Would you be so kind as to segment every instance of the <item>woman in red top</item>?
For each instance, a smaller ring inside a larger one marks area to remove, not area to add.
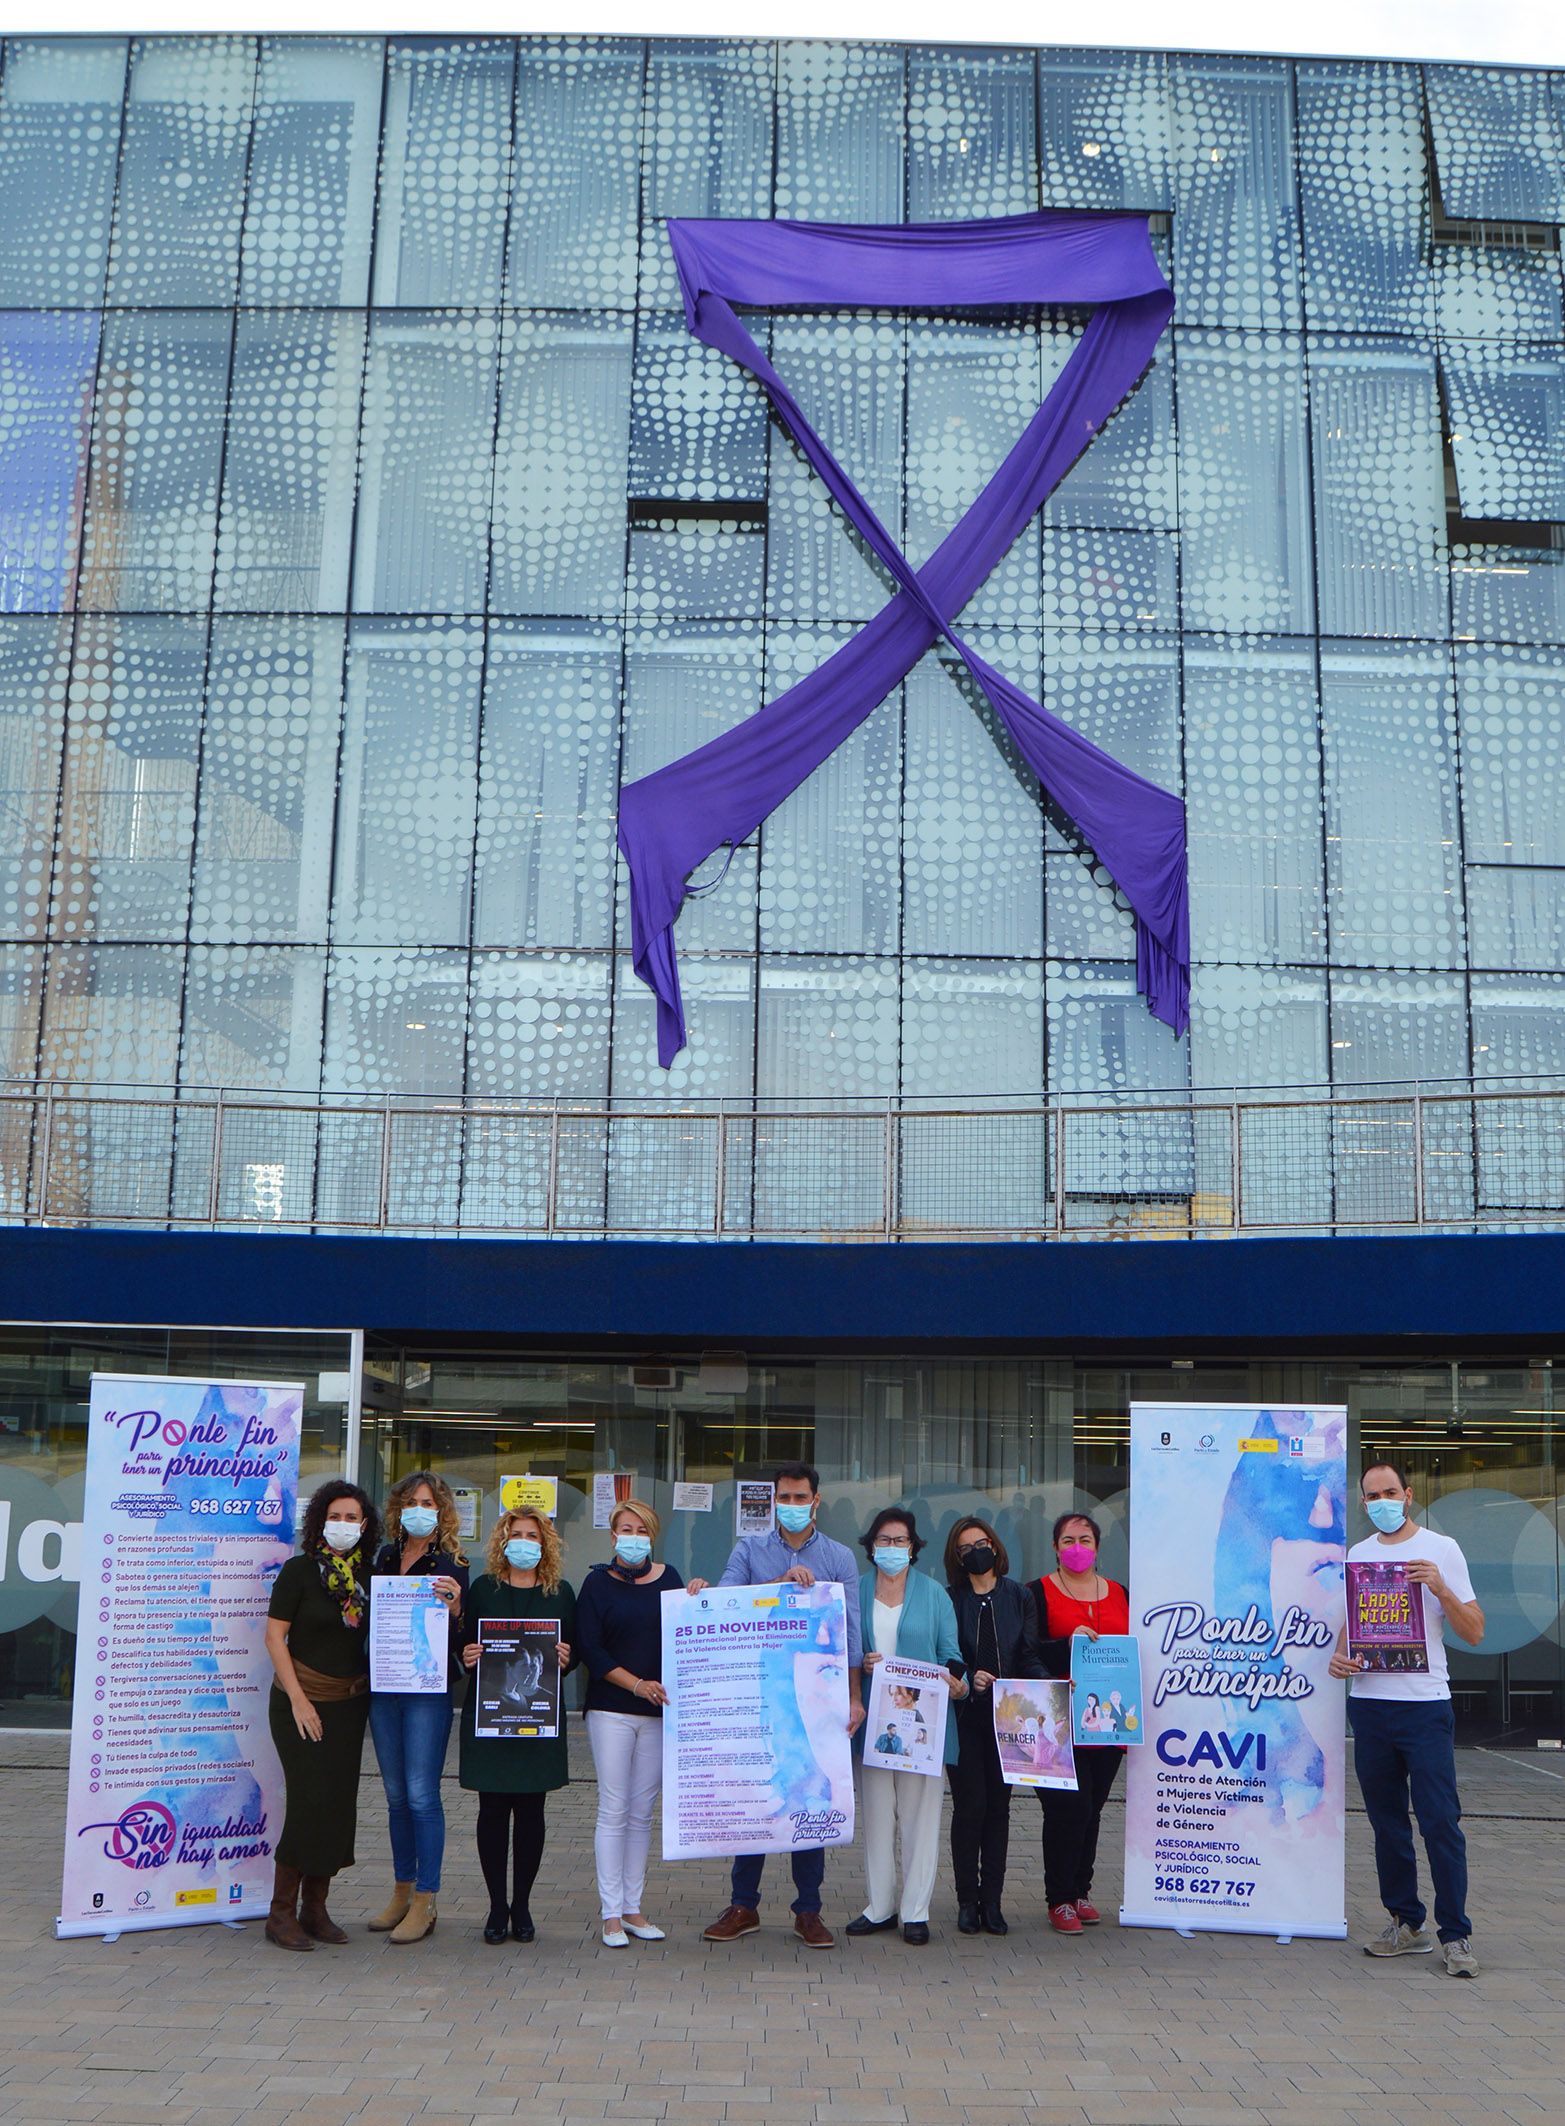
[[[1046,1896],[1052,1928],[1063,1934],[1079,1934],[1083,1927],[1100,1924],[1101,1914],[1089,1900],[1102,1811],[1124,1756],[1123,1748],[1110,1745],[1076,1750],[1077,1790],[1038,1789],[1043,1813],[1042,1837]],[[1130,1628],[1127,1590],[1098,1573],[1099,1527],[1090,1516],[1068,1512],[1054,1523],[1053,1540],[1058,1562],[1056,1569],[1031,1584],[1041,1642],[1064,1641],[1068,1674],[1068,1642],[1074,1635],[1127,1634]]]

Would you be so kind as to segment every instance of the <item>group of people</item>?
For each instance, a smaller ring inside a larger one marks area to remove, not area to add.
[[[327,1482],[304,1512],[300,1553],[279,1570],[270,1603],[266,1642],[276,1671],[269,1716],[287,1792],[267,1938],[294,1951],[348,1939],[326,1910],[330,1878],[354,1863],[358,1781],[366,1725],[372,1729],[388,1806],[394,1889],[370,1927],[400,1945],[420,1941],[434,1928],[446,1831],[439,1787],[461,1672],[475,1668],[485,1619],[544,1619],[557,1627],[560,1671],[586,1668],[585,1722],[598,1782],[595,1858],[603,1943],[612,1949],[665,1938],[644,1910],[645,1878],[662,1772],[661,1596],[686,1584],[657,1550],[660,1516],[641,1499],[619,1503],[611,1519],[612,1558],[591,1567],[578,1593],[564,1577],[562,1541],[552,1519],[531,1507],[501,1514],[490,1534],[482,1574],[470,1579],[451,1488],[433,1471],[417,1471],[392,1488],[382,1529],[373,1501],[353,1483]],[[866,1567],[819,1527],[820,1476],[807,1462],[775,1471],[773,1527],[736,1542],[718,1586],[839,1583],[846,1594],[850,1730],[861,1753],[860,1799],[866,1896],[848,1937],[899,1930],[911,1946],[929,1942],[944,1790],[940,1779],[896,1773],[896,1750],[864,1745],[864,1679],[886,1658],[944,1666],[951,1679],[941,1747],[951,1798],[949,1840],[960,1933],[1004,1935],[1012,1789],[1002,1774],[991,1709],[995,1680],[1069,1676],[1072,1638],[1130,1632],[1128,1590],[1099,1571],[1100,1528],[1090,1515],[1066,1512],[1053,1525],[1054,1566],[1032,1582],[1015,1579],[999,1532],[981,1515],[959,1519],[944,1543],[944,1584],[916,1563],[927,1544],[910,1509],[890,1505],[874,1515],[862,1539]],[[1330,1672],[1352,1678],[1356,1764],[1375,1835],[1381,1889],[1392,1923],[1371,1954],[1429,1952],[1408,1814],[1410,1782],[1435,1877],[1437,1923],[1448,1967],[1474,1974],[1443,1646],[1417,1701],[1383,1702],[1389,1678],[1362,1676],[1341,1644]],[[530,1900],[544,1851],[546,1795],[568,1782],[566,1732],[525,1742],[475,1731],[476,1688],[467,1690],[462,1715],[460,1782],[478,1795],[477,1850],[489,1898],[486,1943],[535,1939]],[[1119,1713],[1108,1700],[1095,1715],[1103,1743],[1076,1751],[1077,1787],[1039,1789],[1045,1893],[1051,1929],[1068,1937],[1101,1923],[1092,1892],[1101,1818],[1124,1756]],[[367,1650],[373,1578],[427,1574],[451,1614],[451,1688],[436,1695],[371,1691]],[[1407,1519],[1411,1496],[1400,1471],[1379,1464],[1365,1472],[1362,1495],[1379,1543],[1406,1547],[1436,1615],[1475,1645],[1484,1625],[1458,1548]],[[793,1933],[809,1948],[834,1946],[822,1914],[825,1848],[792,1851]],[[726,1944],[758,1931],[765,1855],[734,1857],[728,1905],[703,1936]]]

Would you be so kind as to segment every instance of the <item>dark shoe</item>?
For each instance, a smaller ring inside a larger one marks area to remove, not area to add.
[[[513,1909],[510,1920],[510,1931],[512,1939],[519,1943],[528,1944],[535,1940],[536,1930],[530,1916],[530,1912],[524,1909],[519,1912]]]
[[[731,1905],[721,1916],[704,1930],[703,1938],[709,1942],[729,1943],[760,1929],[759,1915],[755,1909]]]
[[[927,1922],[910,1922],[903,1925],[902,1931],[904,1942],[909,1945],[918,1946],[928,1945],[930,1938],[930,1929]]]
[[[1001,1936],[1008,1934],[1009,1928],[999,1902],[984,1904],[982,1914],[984,1931],[992,1935]]]
[[[822,1921],[818,1913],[807,1912],[796,1915],[794,1923],[794,1933],[803,1944],[814,1949],[826,1949],[835,1945],[835,1937]]]
[[[331,1877],[303,1877],[301,1892],[299,1921],[304,1932],[316,1941],[335,1946],[347,1944],[349,1937],[331,1918],[326,1907],[326,1897]]]
[[[873,1920],[866,1914],[862,1913],[848,1923],[844,1931],[848,1937],[860,1937],[894,1929],[899,1924],[895,1916],[882,1920]]]
[[[959,1933],[967,1935],[976,1935],[982,1931],[982,1922],[980,1904],[976,1901],[964,1901],[959,1904],[957,1925]]]
[[[299,1870],[277,1863],[274,1869],[274,1889],[269,1913],[264,1930],[267,1939],[281,1948],[296,1951],[312,1951],[314,1943],[298,1922],[297,1909],[302,1878]]]
[[[507,1938],[509,1930],[509,1915],[504,1910],[497,1912],[491,1911],[485,1924],[482,1937],[487,1945],[501,1945]]]

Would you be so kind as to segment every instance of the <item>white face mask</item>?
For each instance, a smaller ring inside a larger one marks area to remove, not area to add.
[[[323,1534],[328,1545],[338,1554],[348,1554],[356,1548],[362,1536],[362,1526],[360,1522],[329,1518],[324,1525]]]

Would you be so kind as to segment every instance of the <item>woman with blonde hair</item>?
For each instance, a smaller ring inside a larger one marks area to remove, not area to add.
[[[626,1948],[630,1939],[661,1941],[664,1932],[645,1918],[642,1905],[653,1812],[662,1781],[662,1709],[668,1697],[661,1680],[661,1597],[684,1586],[677,1569],[652,1557],[661,1526],[657,1513],[646,1502],[631,1498],[616,1506],[609,1523],[615,1549],[610,1562],[593,1566],[583,1584],[578,1605],[579,1642],[589,1679],[584,1709],[599,1789],[595,1852],[604,1946]]]
[[[454,1642],[444,1693],[372,1691],[370,1725],[387,1801],[395,1887],[386,1908],[368,1922],[371,1931],[388,1932],[393,1943],[403,1945],[423,1940],[434,1928],[446,1831],[439,1786],[448,1746],[453,1707],[452,1686],[461,1679]],[[403,1476],[388,1493],[385,1510],[385,1540],[374,1560],[373,1577],[432,1575],[435,1593],[446,1606],[453,1633],[459,1626],[469,1576],[454,1497],[445,1479],[426,1469]]]
[[[536,1938],[529,1902],[545,1843],[546,1794],[569,1782],[563,1706],[556,1737],[480,1736],[475,1732],[478,1686],[476,1672],[466,1695],[460,1747],[461,1786],[478,1793],[477,1848],[491,1902],[484,1942],[498,1946],[508,1937],[527,1944]],[[563,1547],[552,1520],[532,1508],[502,1512],[488,1540],[485,1571],[468,1590],[461,1660],[470,1671],[476,1671],[480,1650],[480,1624],[486,1620],[551,1620],[559,1624],[558,1664],[562,1677],[576,1665],[576,1604],[574,1590],[562,1576]],[[511,1853],[510,1894],[507,1898],[507,1850]]]

